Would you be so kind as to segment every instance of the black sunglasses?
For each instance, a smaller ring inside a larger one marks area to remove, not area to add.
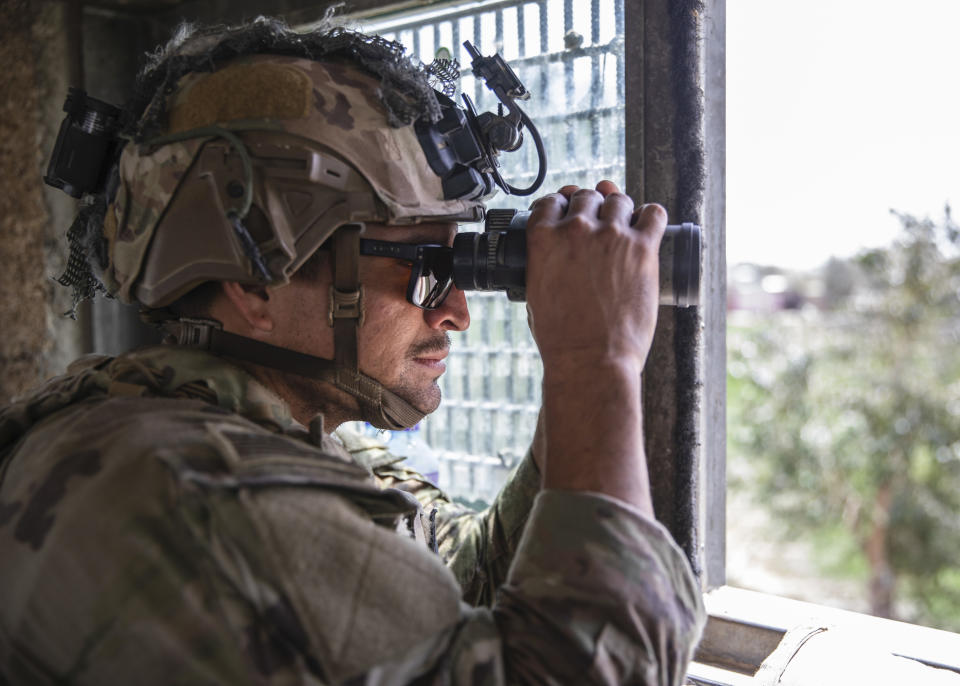
[[[453,284],[452,279],[452,247],[434,244],[411,244],[360,238],[360,255],[387,257],[411,262],[411,273],[406,295],[408,302],[423,309],[435,309],[441,305],[449,293]]]

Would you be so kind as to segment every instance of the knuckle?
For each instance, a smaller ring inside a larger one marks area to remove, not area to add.
[[[578,233],[589,232],[593,227],[593,223],[585,216],[581,214],[573,214],[567,218],[565,224],[567,229],[572,233]]]
[[[606,199],[609,201],[622,202],[631,205],[635,204],[634,203],[633,199],[629,196],[619,191],[615,191],[607,194]]]
[[[534,200],[529,206],[531,210],[540,205],[554,204],[564,201],[563,197],[557,193],[552,193],[540,197]]]
[[[658,243],[665,230],[667,221],[667,212],[662,206],[654,204],[649,204],[643,206],[640,210],[637,223],[634,226],[642,235],[655,237]]]
[[[592,189],[584,188],[580,188],[573,193],[573,197],[578,197],[583,199],[587,199],[596,198],[601,199],[604,197],[597,191]]]
[[[597,235],[607,240],[617,240],[619,236],[623,233],[620,227],[616,223],[608,221],[601,222],[597,231]]]
[[[662,232],[655,233],[647,232],[641,232],[634,237],[642,253],[646,255],[658,255]]]

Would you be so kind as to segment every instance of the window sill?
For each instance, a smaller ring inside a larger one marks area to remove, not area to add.
[[[770,595],[724,586],[706,593],[704,597],[709,619],[703,638],[688,673],[689,684],[740,686],[748,684],[807,684],[819,686],[855,683],[902,683],[906,676],[916,683],[960,684],[960,634],[875,617]]]

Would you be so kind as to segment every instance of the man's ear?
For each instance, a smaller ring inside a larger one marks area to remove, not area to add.
[[[268,332],[272,331],[275,324],[272,314],[272,309],[269,304],[270,298],[268,292],[264,287],[244,284],[237,282],[230,281],[221,283],[222,290],[234,317],[244,322],[251,328],[257,331]]]

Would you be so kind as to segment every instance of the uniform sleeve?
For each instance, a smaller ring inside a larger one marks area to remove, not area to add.
[[[455,505],[440,506],[437,511],[439,554],[457,579],[463,591],[463,600],[474,606],[489,606],[506,578],[531,511],[532,505],[541,487],[541,476],[529,452],[513,471],[492,504],[484,511],[477,513]]]
[[[541,476],[529,452],[512,471],[492,504],[483,511],[478,512],[455,503],[445,493],[415,472],[396,465],[375,472],[382,486],[400,488],[414,494],[428,515],[436,508],[436,537],[439,554],[460,583],[465,601],[474,606],[489,606],[493,601],[497,590],[505,580],[533,503],[541,485]]]
[[[338,557],[349,567],[339,576],[329,566],[295,583],[267,583],[277,597],[283,597],[307,653],[293,664],[318,666],[315,675],[330,681],[373,686],[410,683],[497,686],[508,684],[632,684],[665,686],[681,684],[705,619],[697,584],[681,552],[660,525],[615,499],[589,494],[549,491],[538,495],[509,573],[491,608],[475,608],[458,601],[450,575],[416,544],[380,527],[372,529],[344,509],[324,531],[338,531],[341,543],[328,547],[325,558],[342,546],[352,554]],[[288,549],[285,566],[302,567],[301,555]],[[275,517],[282,511],[270,506],[272,526],[291,524]]]
[[[541,476],[530,451],[511,472],[493,503],[483,511],[478,512],[453,502],[449,496],[419,473],[404,466],[402,458],[390,454],[382,442],[371,437],[362,435],[345,426],[335,432],[353,459],[370,470],[381,487],[401,489],[414,495],[429,516],[436,509],[434,531],[438,552],[458,580],[464,601],[475,606],[489,606],[505,579],[535,498],[541,487]]]
[[[681,684],[706,618],[698,586],[685,557],[662,526],[619,500],[591,494],[550,491],[540,494],[506,582],[492,611],[505,647],[504,666],[514,681],[534,683],[546,681],[591,684]]]
[[[661,526],[618,501],[596,495],[549,491],[537,495],[507,574],[490,607],[472,607],[461,600],[461,588],[442,560],[408,532],[403,514],[418,508],[399,490],[379,491],[347,462],[274,453],[283,441],[226,423],[203,421],[204,440],[189,436],[182,425],[153,416],[152,435],[169,437],[167,445],[139,455],[92,449],[64,458],[49,474],[57,484],[69,477],[68,497],[51,504],[42,487],[36,508],[26,501],[19,516],[36,520],[36,536],[47,535],[38,551],[14,541],[27,560],[5,576],[15,607],[6,609],[0,649],[13,683],[136,683],[328,684],[502,686],[509,684],[679,684],[703,623],[703,607],[685,559]],[[0,531],[15,535],[23,525],[19,519]],[[237,460],[237,446],[261,453]]]

